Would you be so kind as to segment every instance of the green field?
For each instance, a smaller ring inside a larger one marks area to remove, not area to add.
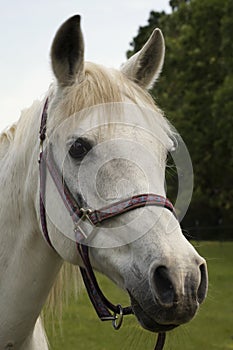
[[[168,334],[166,345],[164,350],[228,350],[233,349],[233,243],[205,242],[195,244],[199,252],[207,259],[209,272],[209,277],[210,283],[208,297],[195,319],[188,324],[181,327]],[[119,349],[152,350],[155,343],[156,336],[146,331],[142,330],[135,320],[133,316],[129,316],[124,319],[123,327],[118,331],[113,330],[110,323],[103,323],[99,321],[84,291],[76,302],[73,299],[65,309],[61,330],[56,322],[55,333],[52,329],[52,325],[47,321],[46,327],[52,350],[100,350]],[[101,276],[100,283],[107,295],[115,302],[120,302],[125,305],[129,302],[126,295]]]

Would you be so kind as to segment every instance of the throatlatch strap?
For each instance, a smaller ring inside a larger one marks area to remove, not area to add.
[[[40,215],[42,231],[46,240],[50,246],[51,247],[54,249],[48,233],[47,224],[46,214],[45,205],[45,195],[46,175],[46,170],[45,165],[42,158],[43,155],[41,151],[40,156],[39,162],[40,176],[40,198],[39,196],[40,204]]]

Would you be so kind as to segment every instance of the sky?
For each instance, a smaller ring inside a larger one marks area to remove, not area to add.
[[[81,24],[85,42],[85,60],[96,62],[111,67],[118,68],[126,60],[125,55],[133,38],[137,34],[139,26],[146,25],[151,10],[170,12],[169,0],[64,0],[40,0],[36,1],[28,0],[14,0],[6,1],[0,0],[0,12],[1,16],[0,27],[1,38],[0,51],[0,131],[19,119],[22,110],[30,106],[34,100],[43,98],[49,86],[53,80],[53,76],[50,65],[50,49],[53,38],[60,25],[73,14],[80,14],[82,18]]]

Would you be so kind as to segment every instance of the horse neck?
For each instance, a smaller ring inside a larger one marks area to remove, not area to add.
[[[0,322],[0,346],[10,338],[19,345],[24,341],[32,330],[62,263],[58,256],[47,244],[42,236],[36,208],[38,204],[38,165],[37,161],[38,145],[37,139],[40,121],[39,117],[40,105],[30,117],[24,115],[19,121],[14,138],[4,158],[0,159],[0,181],[1,185],[0,198],[1,205],[0,210],[0,291],[1,298],[0,303],[0,312],[2,316]],[[25,129],[24,136],[21,132]]]

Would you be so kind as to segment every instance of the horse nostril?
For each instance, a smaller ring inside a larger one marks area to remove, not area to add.
[[[173,285],[170,278],[169,277],[169,273],[168,269],[164,266],[160,266],[155,269],[154,274],[154,281],[153,279],[155,291],[156,296],[162,305],[169,307],[172,306],[175,301],[175,294]]]
[[[204,262],[203,264],[201,264],[199,268],[200,270],[201,278],[199,286],[197,292],[197,301],[201,304],[204,300],[206,296],[208,284],[207,270],[206,265]]]

